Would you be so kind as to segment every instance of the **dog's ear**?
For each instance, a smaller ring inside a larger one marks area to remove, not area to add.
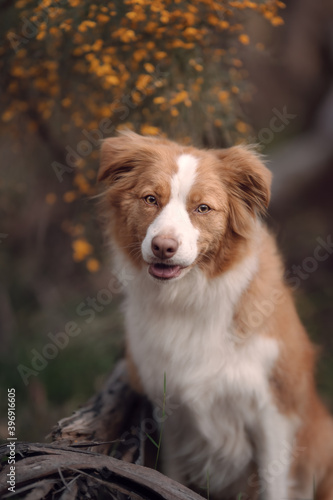
[[[112,184],[123,177],[135,167],[135,163],[134,158],[131,154],[130,140],[128,140],[128,136],[120,136],[106,139],[102,142],[100,156],[100,167],[98,173],[97,179],[99,182],[106,181],[110,184]]]
[[[270,199],[271,173],[263,164],[259,155],[249,148],[244,146],[236,146],[228,149],[215,151],[220,161],[220,171],[222,175],[222,180],[227,189],[229,196],[230,222],[233,230],[240,235],[246,235],[249,225],[249,216],[255,217],[264,215],[269,204]]]

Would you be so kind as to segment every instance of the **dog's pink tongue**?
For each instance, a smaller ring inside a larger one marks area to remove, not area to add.
[[[175,277],[179,275],[181,269],[180,266],[166,266],[157,264],[153,264],[149,266],[149,270],[150,274],[156,277],[160,278],[169,279]]]

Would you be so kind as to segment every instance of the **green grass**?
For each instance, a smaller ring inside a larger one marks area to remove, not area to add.
[[[164,421],[165,413],[166,393],[166,374],[164,371],[164,379],[163,396],[162,415],[162,419],[159,436],[159,439],[158,444],[149,434],[145,433],[148,438],[154,445],[157,449],[157,453],[155,461],[155,470],[157,470],[161,446],[163,430]]]

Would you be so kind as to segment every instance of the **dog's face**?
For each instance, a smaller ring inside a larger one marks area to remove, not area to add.
[[[254,154],[244,147],[206,151],[182,146],[167,140],[144,137],[128,132],[118,137],[108,139],[103,142],[101,154],[101,164],[98,179],[108,182],[105,198],[111,234],[118,246],[137,267],[145,266],[152,279],[163,281],[179,279],[196,266],[212,277],[226,270],[239,256],[246,241],[250,236],[254,218],[264,212],[269,201],[271,175]]]

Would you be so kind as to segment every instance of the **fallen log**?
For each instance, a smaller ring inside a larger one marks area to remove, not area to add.
[[[129,384],[125,361],[120,361],[99,392],[71,416],[61,419],[51,433],[52,443],[15,443],[15,493],[8,490],[8,476],[10,467],[8,463],[9,449],[6,444],[0,447],[0,498],[24,498],[28,500],[54,499],[65,500],[93,499],[136,500],[202,500],[202,497],[158,472],[146,466],[154,467],[157,450],[151,443],[158,440],[159,429],[153,418],[151,406],[147,399],[134,392]]]
[[[149,411],[150,405],[147,401],[132,390],[129,384],[125,360],[121,360],[117,365],[99,392],[92,397],[85,405],[80,408],[71,416],[61,419],[51,433],[52,440],[64,444],[71,445],[79,442],[83,444],[87,442],[91,443],[87,448],[88,450],[101,453],[109,455],[116,439],[120,443],[120,437],[125,434],[127,428],[137,429],[143,414]],[[137,461],[128,457],[127,461]],[[96,442],[102,443],[96,446]]]
[[[113,458],[105,455],[71,447],[63,447],[58,444],[40,444],[18,443],[16,447],[15,484],[15,493],[8,492],[7,476],[9,465],[3,466],[0,475],[0,498],[25,498],[29,500],[53,499],[66,500],[79,499],[83,498],[101,500],[105,499],[124,500],[203,500],[200,496],[183,486],[152,469]],[[8,453],[7,445],[2,445],[0,449],[0,455],[3,462]]]

